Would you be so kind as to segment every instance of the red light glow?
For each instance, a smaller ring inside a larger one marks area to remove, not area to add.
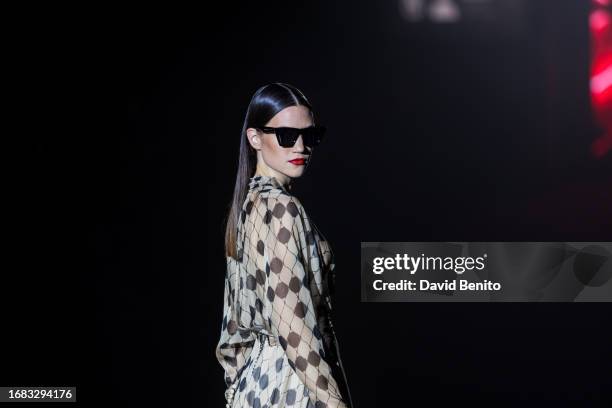
[[[611,0],[593,0],[593,8],[589,17],[589,23],[591,35],[591,55],[590,88],[593,111],[598,124],[604,129],[604,133],[591,144],[591,151],[594,157],[600,158],[612,151],[612,17],[609,10],[604,7],[610,6]]]

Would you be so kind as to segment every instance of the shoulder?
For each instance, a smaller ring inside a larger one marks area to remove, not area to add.
[[[253,209],[250,211],[261,220],[259,225],[264,229],[268,228],[274,231],[286,229],[293,232],[301,231],[306,223],[307,216],[299,199],[283,190],[271,190],[268,192],[263,192],[253,199]]]
[[[282,218],[287,215],[293,217],[304,216],[305,212],[302,203],[296,196],[292,195],[285,191],[280,189],[271,189],[271,190],[259,193],[258,197],[254,199],[254,203],[259,208],[270,212],[273,217]]]

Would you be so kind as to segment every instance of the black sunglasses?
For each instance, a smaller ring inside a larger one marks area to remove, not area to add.
[[[305,128],[277,127],[278,128],[270,127],[260,127],[256,128],[266,133],[274,133],[276,134],[279,145],[286,148],[294,146],[300,134],[303,136],[303,144],[309,147],[314,147],[321,143],[326,130],[325,126],[318,125]]]

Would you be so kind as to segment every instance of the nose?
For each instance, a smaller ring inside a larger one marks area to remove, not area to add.
[[[303,138],[302,135],[299,135],[298,139],[297,139],[295,144],[293,147],[293,152],[297,153],[301,153],[304,152],[305,148],[305,146],[303,142]]]
[[[293,147],[294,152],[302,152],[304,149],[304,147],[302,135],[299,135]]]

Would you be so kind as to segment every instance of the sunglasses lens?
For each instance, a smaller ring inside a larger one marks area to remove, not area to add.
[[[287,128],[277,128],[276,132],[280,146],[287,148],[294,146],[300,134],[303,136],[303,142],[306,146],[311,147],[317,146],[322,140],[325,132],[325,128],[321,126],[312,127],[303,129]]]
[[[304,131],[304,142],[307,146],[312,147],[319,145],[321,143],[324,133],[324,128],[319,126],[309,128]]]
[[[276,130],[279,141],[279,145],[283,147],[290,147],[294,146],[299,136],[298,130],[290,128],[279,128]]]

